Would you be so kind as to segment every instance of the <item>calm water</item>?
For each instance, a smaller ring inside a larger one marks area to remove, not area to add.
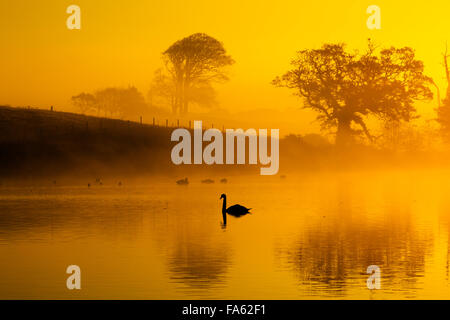
[[[450,208],[450,172],[411,172],[406,173],[390,173],[290,176],[283,180],[278,177],[229,178],[229,184],[204,185],[195,180],[188,186],[178,186],[171,180],[150,181],[145,185],[125,184],[119,188],[114,181],[105,181],[105,186],[53,186],[49,184],[38,187],[0,187],[0,299],[35,298],[68,299],[72,298],[173,299],[209,298],[228,299],[273,299],[326,298],[337,299],[450,298],[449,262]],[[222,192],[228,193],[228,205],[239,203],[252,208],[253,214],[239,219],[229,218],[227,228],[221,226],[221,202],[219,198]],[[80,265],[82,275],[82,290],[67,291],[65,269],[72,264]],[[366,288],[366,267],[374,264],[381,268],[381,290],[371,291]]]

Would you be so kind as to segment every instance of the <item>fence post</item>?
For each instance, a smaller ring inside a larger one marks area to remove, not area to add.
[[[189,120],[189,129],[191,129],[191,120]]]
[[[153,126],[155,126],[155,117],[153,117]]]
[[[168,127],[168,119],[166,119],[166,127]]]
[[[140,116],[140,123],[142,126],[142,116]]]
[[[177,119],[177,127],[179,127],[179,119]]]

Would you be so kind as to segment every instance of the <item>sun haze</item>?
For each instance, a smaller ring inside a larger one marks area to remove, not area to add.
[[[90,92],[107,87],[135,86],[145,95],[149,88],[153,72],[162,66],[161,55],[173,42],[196,32],[206,33],[219,40],[236,62],[229,70],[230,81],[216,86],[221,109],[233,113],[257,110],[254,117],[262,119],[280,112],[273,124],[292,132],[309,132],[319,130],[312,111],[298,111],[302,102],[286,89],[275,88],[271,83],[274,78],[288,70],[290,61],[298,50],[317,48],[326,43],[346,43],[350,50],[364,49],[369,38],[382,47],[397,46],[410,46],[416,50],[417,57],[425,62],[425,71],[441,87],[441,91],[445,90],[444,71],[441,63],[450,23],[446,15],[450,8],[450,3],[433,0],[426,3],[403,1],[378,1],[374,3],[366,1],[238,1],[216,2],[197,0],[187,2],[173,1],[96,1],[78,0],[74,3],[81,8],[81,30],[69,30],[66,26],[67,8],[73,1],[44,0],[37,2],[1,2],[0,7],[0,31],[3,45],[0,66],[2,73],[0,81],[0,104],[46,108],[53,104],[61,110],[71,110],[70,97],[80,92]],[[381,30],[369,30],[366,25],[368,5],[377,4],[381,10]],[[435,101],[417,106],[423,119],[434,118]]]

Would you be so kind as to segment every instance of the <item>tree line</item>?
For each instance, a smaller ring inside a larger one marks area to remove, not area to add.
[[[217,96],[213,83],[220,83],[228,80],[225,68],[233,64],[234,60],[227,53],[222,43],[215,39],[203,33],[197,33],[177,41],[164,51],[162,59],[164,67],[155,71],[147,97],[146,102],[143,96],[135,87],[123,88],[108,88],[92,93],[81,93],[71,98],[72,104],[78,108],[83,114],[95,110],[98,114],[134,117],[158,106],[170,106],[173,114],[187,115],[190,105],[194,104],[207,108],[211,108],[217,105]]]
[[[222,43],[212,37],[202,33],[197,33],[180,40],[171,45],[163,54],[164,69],[157,70],[153,79],[149,94],[151,98],[161,98],[166,100],[170,105],[173,113],[186,114],[191,103],[197,104],[203,107],[211,107],[217,104],[215,90],[212,85],[214,83],[227,81],[226,67],[231,65],[235,62],[227,53]]]
[[[438,88],[431,77],[424,74],[424,63],[416,57],[414,49],[407,47],[378,48],[370,39],[364,52],[350,52],[344,44],[324,44],[320,49],[307,49],[299,51],[291,63],[292,68],[272,81],[273,86],[290,88],[303,102],[302,107],[315,111],[322,129],[335,135],[337,145],[348,146],[361,139],[374,143],[383,138],[384,132],[378,135],[371,131],[368,119],[377,120],[387,130],[394,129],[419,117],[414,106],[419,101],[429,101],[433,99],[432,86],[436,87],[438,95],[437,121],[440,125],[444,137],[450,142],[450,73],[447,62],[449,54],[444,53],[444,65],[449,87],[444,98],[441,99]],[[162,55],[163,66],[155,71],[146,100],[135,87],[123,88],[109,88],[92,93],[82,93],[72,98],[72,102],[83,113],[95,110],[98,114],[126,116],[135,116],[143,113],[150,108],[159,106],[169,108],[173,114],[187,114],[191,105],[195,104],[202,107],[211,108],[217,105],[217,96],[214,85],[228,80],[227,68],[235,62],[225,49],[221,42],[204,33],[196,33],[173,43]]]
[[[148,107],[144,97],[136,88],[131,86],[127,88],[108,88],[96,91],[95,93],[81,93],[71,98],[72,104],[78,108],[83,114],[92,112],[97,113],[97,115],[125,117],[135,118],[145,113]]]

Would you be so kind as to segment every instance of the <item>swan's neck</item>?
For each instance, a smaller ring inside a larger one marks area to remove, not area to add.
[[[226,213],[226,197],[224,197],[223,200],[222,213]]]
[[[226,223],[226,197],[224,197],[223,200],[222,212],[223,216],[223,221],[225,225]]]

